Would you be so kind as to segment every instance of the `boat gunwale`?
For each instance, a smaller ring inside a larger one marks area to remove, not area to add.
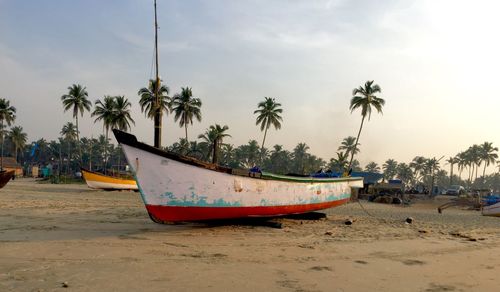
[[[302,183],[327,183],[351,181],[355,181],[362,180],[362,177],[350,177],[328,178],[302,177],[298,177],[276,174],[267,172],[257,173],[242,169],[235,169],[214,164],[204,162],[194,158],[176,154],[169,151],[162,150],[138,141],[135,135],[115,129],[112,130],[118,142],[131,147],[179,162],[217,172],[224,173],[231,175],[251,178],[265,180],[284,181]]]

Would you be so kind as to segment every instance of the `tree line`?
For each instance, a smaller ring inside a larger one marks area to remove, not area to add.
[[[257,105],[255,122],[263,134],[261,145],[255,140],[249,140],[247,144],[236,146],[224,142],[230,136],[229,126],[218,124],[211,125],[195,139],[189,139],[188,127],[195,121],[202,122],[202,99],[193,96],[192,87],[182,87],[181,92],[171,96],[169,87],[160,83],[158,90],[155,80],[150,80],[147,87],[139,89],[138,93],[140,109],[147,118],[154,119],[156,110],[160,109],[164,114],[173,116],[173,120],[183,129],[185,135],[176,142],[163,148],[170,151],[202,160],[232,167],[249,168],[257,166],[266,171],[284,174],[288,173],[305,174],[321,171],[329,171],[346,174],[349,170],[358,171],[382,172],[386,179],[398,178],[414,186],[425,183],[432,178],[439,184],[448,185],[453,183],[470,185],[478,184],[478,178],[486,185],[488,178],[485,173],[487,166],[496,162],[498,149],[488,142],[480,145],[474,145],[446,161],[450,164],[450,174],[443,170],[436,159],[418,156],[409,163],[399,163],[390,158],[380,167],[374,162],[370,162],[363,169],[354,156],[360,152],[360,135],[365,122],[370,120],[372,109],[381,114],[385,101],[376,95],[381,92],[380,86],[371,81],[353,90],[350,106],[350,111],[361,110],[361,123],[356,137],[350,136],[342,140],[334,157],[327,161],[309,152],[310,148],[306,143],[300,142],[291,150],[284,149],[283,145],[277,144],[267,149],[265,144],[269,129],[281,130],[283,109],[281,104],[275,98],[267,97]],[[70,111],[74,120],[63,125],[58,139],[53,141],[43,139],[27,144],[27,135],[20,126],[14,126],[7,132],[4,125],[10,126],[14,122],[16,110],[6,99],[0,99],[0,121],[2,149],[5,141],[7,154],[14,156],[23,164],[57,164],[60,172],[71,174],[80,166],[103,171],[113,166],[125,164],[119,147],[110,143],[109,130],[116,128],[128,132],[135,123],[131,115],[131,103],[124,95],[112,96],[107,95],[91,104],[86,87],[73,83],[61,97],[64,112]],[[87,111],[96,123],[102,123],[103,133],[95,137],[79,137],[79,117],[83,117]],[[453,174],[454,166],[457,166],[458,176]],[[467,179],[462,179],[462,172],[467,173]],[[160,103],[155,103],[157,91]],[[478,177],[478,172],[482,166],[482,176]],[[450,177],[445,184],[445,176]]]

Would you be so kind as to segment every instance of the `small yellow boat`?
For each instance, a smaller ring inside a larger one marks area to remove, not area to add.
[[[82,175],[86,182],[89,187],[94,189],[113,190],[138,190],[137,182],[133,179],[129,179],[110,176],[95,172],[82,168],[81,169]]]

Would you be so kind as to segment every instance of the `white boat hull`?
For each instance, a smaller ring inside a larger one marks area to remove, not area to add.
[[[150,214],[160,221],[185,221],[230,218],[254,216],[274,216],[287,214],[307,212],[331,207],[348,202],[351,195],[351,188],[363,188],[363,178],[297,178],[263,173],[261,178],[238,175],[217,171],[175,160],[163,155],[122,143],[122,148],[135,176],[143,200]]]
[[[493,216],[500,217],[500,203],[497,203],[492,205],[483,207],[482,212],[483,215],[486,216]]]

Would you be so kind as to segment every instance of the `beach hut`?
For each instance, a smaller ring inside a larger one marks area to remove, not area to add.
[[[7,171],[11,171],[11,170],[15,171],[15,176],[22,176],[23,174],[23,170],[21,165],[17,163],[16,159],[13,157],[2,157],[3,165],[3,169]]]

